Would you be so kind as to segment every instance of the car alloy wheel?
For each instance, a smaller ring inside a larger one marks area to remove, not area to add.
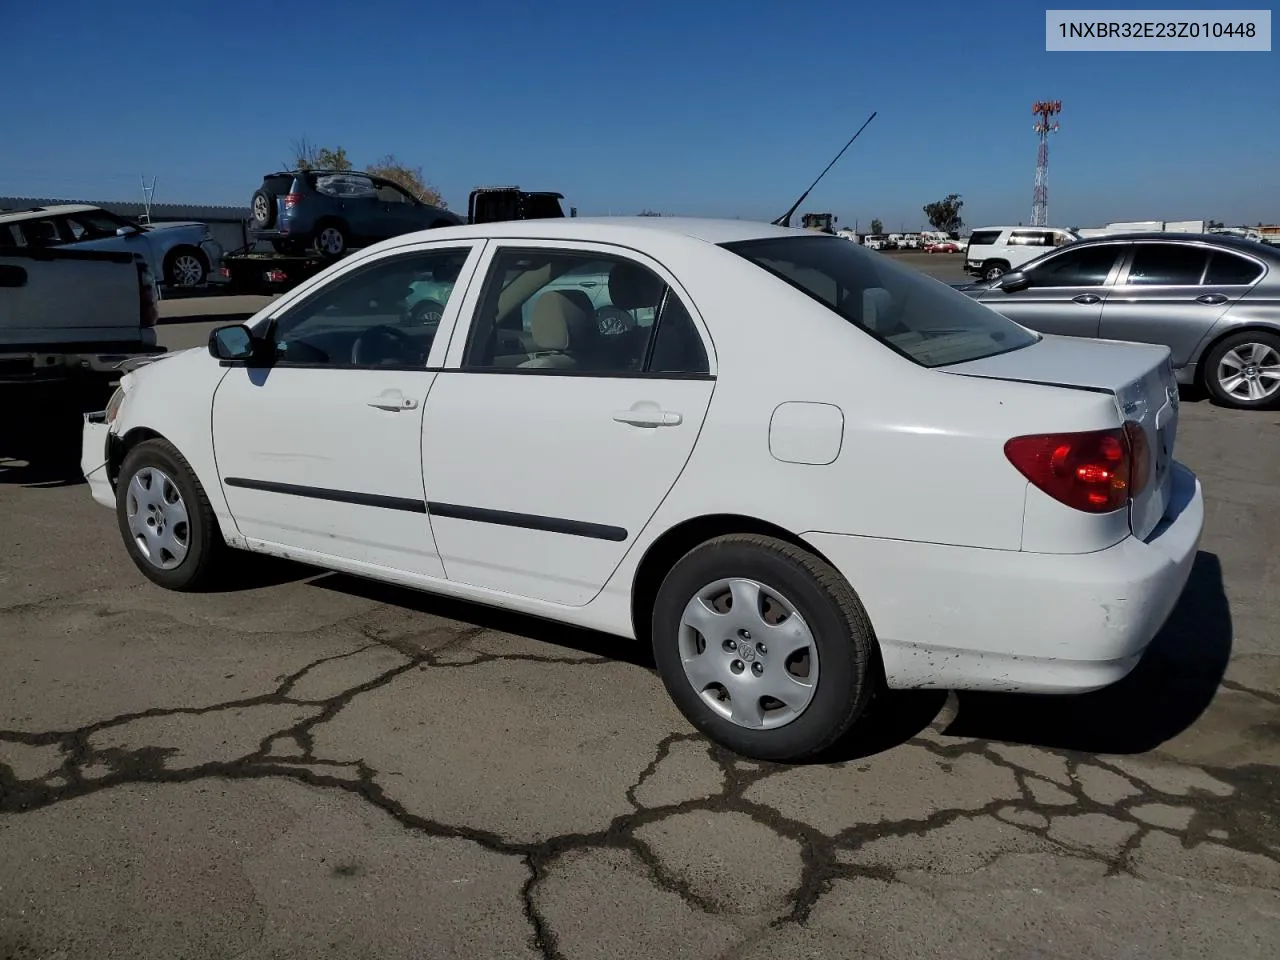
[[[984,279],[991,280],[997,279],[1004,274],[1005,270],[998,265],[993,265],[986,268],[983,275]]]
[[[1219,387],[1227,397],[1251,404],[1261,403],[1275,397],[1280,390],[1280,351],[1270,344],[1245,341],[1227,350],[1219,359],[1215,373]]]
[[[316,246],[319,251],[330,256],[337,256],[345,250],[345,239],[341,230],[336,227],[331,226],[323,228],[316,236]]]
[[[192,254],[181,254],[173,259],[171,267],[171,276],[177,286],[195,286],[202,282],[205,276],[205,269],[199,258]]]
[[[266,195],[259,193],[253,199],[253,218],[259,223],[264,225],[268,223],[270,219],[270,211],[269,200]]]
[[[708,583],[688,602],[680,622],[679,648],[684,673],[698,695],[715,713],[739,726],[754,730],[780,727],[797,719],[807,708],[817,687],[819,658],[812,631],[794,605],[773,588],[748,578],[729,578]]]
[[[139,469],[129,481],[125,497],[125,511],[128,527],[139,553],[150,563],[161,570],[173,570],[186,559],[191,543],[191,535],[189,514],[181,493],[174,481],[161,469],[149,466]]]

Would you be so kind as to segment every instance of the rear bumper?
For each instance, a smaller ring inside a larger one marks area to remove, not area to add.
[[[1204,506],[1200,482],[1184,465],[1174,463],[1171,498],[1163,520],[1145,541],[1130,537],[1104,550],[1086,554],[1045,554],[969,548],[814,533],[804,536],[844,574],[864,603],[879,638],[888,684],[895,688],[961,689],[1042,693],[1076,693],[1103,688],[1125,677],[1134,667],[1175,606],[1189,578],[1203,528]]]
[[[141,331],[142,339],[136,343],[102,344],[33,345],[15,350],[0,349],[0,383],[48,383],[85,378],[111,379],[120,375],[119,365],[127,360],[166,353],[166,348],[156,346],[154,329],[145,329]]]
[[[81,471],[89,486],[92,498],[101,505],[111,508],[115,508],[115,493],[109,475],[108,463],[109,459],[110,428],[105,419],[105,411],[84,414],[81,448]]]

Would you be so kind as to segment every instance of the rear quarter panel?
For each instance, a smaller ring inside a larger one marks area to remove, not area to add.
[[[1280,283],[1276,279],[1276,272],[1272,271],[1267,277],[1233,304],[1218,319],[1198,342],[1189,362],[1197,364],[1203,362],[1205,354],[1211,345],[1223,337],[1235,331],[1251,328],[1268,329],[1280,335]]]
[[[1004,441],[1019,434],[1114,427],[1119,420],[1113,397],[1098,393],[961,376],[918,366],[795,290],[724,251],[702,251],[703,261],[688,253],[673,261],[713,341],[719,374],[706,420],[686,469],[624,562],[611,588],[627,583],[647,546],[663,532],[690,518],[719,514],[738,514],[763,520],[796,534],[824,532],[1005,550],[1020,550],[1028,483],[1003,454]],[[795,401],[834,405],[842,412],[843,428],[836,459],[825,465],[790,463],[777,459],[770,450],[770,422],[780,404]]]

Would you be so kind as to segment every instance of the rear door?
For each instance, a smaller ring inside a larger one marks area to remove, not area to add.
[[[463,309],[473,320],[452,336],[447,361],[428,398],[422,441],[422,458],[432,527],[448,579],[513,595],[578,607],[595,597],[686,467],[715,387],[712,352],[693,305],[672,274],[658,262],[625,248],[581,242],[491,241],[483,268],[486,282],[473,284]],[[602,299],[594,286],[603,280],[608,292]],[[576,288],[566,277],[585,281]]]
[[[1080,337],[1097,337],[1108,285],[1118,273],[1122,254],[1128,246],[1124,242],[1082,247],[1070,246],[1029,265],[1023,271],[1030,283],[1027,288],[1011,292],[995,287],[980,296],[980,300],[1016,322],[1039,332]]]
[[[1168,345],[1175,368],[1187,365],[1199,343],[1223,314],[1264,274],[1263,266],[1255,260],[1200,243],[1170,241],[1136,242],[1118,282],[1108,296],[1102,313],[1101,334],[1104,338]]]

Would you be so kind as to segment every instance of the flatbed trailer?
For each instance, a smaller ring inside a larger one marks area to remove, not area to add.
[[[230,294],[278,294],[289,290],[355,252],[358,248],[351,249],[336,259],[317,253],[290,254],[256,250],[256,243],[223,254],[220,271],[225,291]],[[544,191],[524,191],[515,186],[477,187],[469,196],[467,219],[469,223],[479,223],[531,219],[556,218],[565,216],[561,206],[562,194]]]

